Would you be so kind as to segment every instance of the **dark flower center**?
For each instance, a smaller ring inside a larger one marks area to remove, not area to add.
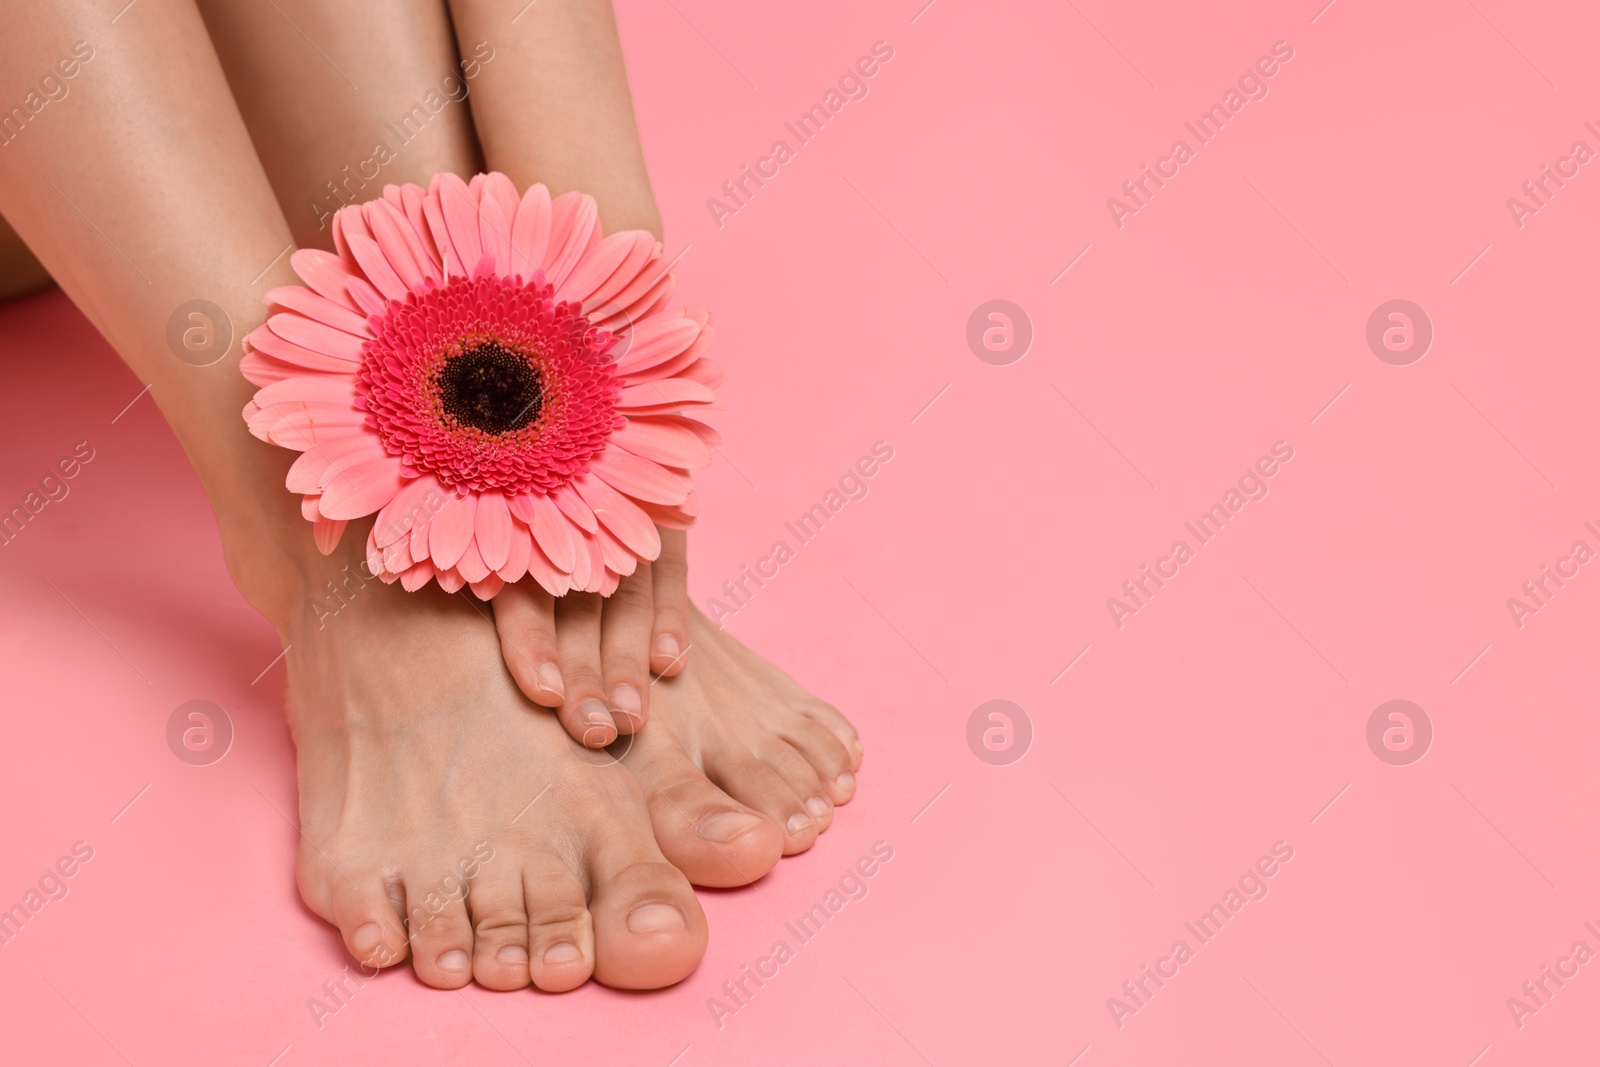
[[[438,371],[436,380],[442,409],[459,423],[493,435],[520,429],[538,419],[543,406],[544,394],[539,372],[527,359],[490,340],[475,345],[448,359]]]

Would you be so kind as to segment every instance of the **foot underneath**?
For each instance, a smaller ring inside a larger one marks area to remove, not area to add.
[[[496,632],[483,605],[430,588],[413,593],[369,579],[344,595],[345,605],[329,616],[330,597],[309,592],[279,625],[289,651],[288,711],[297,747],[302,835],[296,876],[306,904],[341,931],[346,947],[361,963],[385,967],[410,959],[418,978],[432,987],[457,988],[471,981],[502,991],[532,985],[551,992],[570,990],[591,978],[621,988],[655,988],[678,982],[693,971],[706,947],[707,925],[689,882],[656,847],[641,787],[613,758],[571,742],[551,713],[526,701],[505,669]],[[340,572],[340,553],[319,564],[331,577]],[[315,591],[323,575],[312,572],[305,587]],[[363,543],[349,531],[344,544]]]
[[[682,674],[652,684],[650,724],[633,737],[620,739],[611,749],[642,784],[657,840],[664,854],[696,884],[707,886],[740,886],[760,878],[782,858],[808,849],[832,821],[834,808],[853,797],[863,751],[856,731],[836,709],[808,693],[781,670],[755,654],[692,608],[688,622],[691,659]]]

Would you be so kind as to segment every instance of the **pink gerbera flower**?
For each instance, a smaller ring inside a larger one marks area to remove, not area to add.
[[[602,235],[593,198],[572,192],[553,199],[541,184],[520,196],[507,176],[492,172],[467,181],[437,174],[428,188],[386,185],[382,199],[342,208],[332,220],[336,253],[300,249],[290,262],[306,284],[270,290],[268,321],[245,338],[241,369],[259,390],[243,412],[255,436],[302,453],[287,478],[323,552],[332,552],[348,521],[377,513],[366,550],[373,574],[413,591],[434,578],[449,592],[468,585],[485,600],[526,575],[558,597],[572,590],[613,592],[621,578],[661,551],[657,527],[686,528],[697,509],[688,470],[708,465],[717,437],[696,416],[713,405],[721,369],[702,356],[712,337],[706,311],[666,307],[673,285],[657,241],[643,230]]]

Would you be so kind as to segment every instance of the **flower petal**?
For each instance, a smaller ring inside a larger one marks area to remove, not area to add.
[[[528,524],[539,547],[556,567],[563,572],[569,572],[573,569],[578,549],[578,534],[572,522],[551,497],[541,494],[535,494],[530,497],[532,509],[532,521]]]
[[[512,532],[512,519],[505,496],[501,492],[491,491],[478,496],[475,523],[475,541],[483,562],[489,570],[497,570],[506,563],[509,555]]]
[[[618,373],[629,376],[667,361],[689,349],[700,335],[704,328],[701,323],[688,316],[659,315],[648,318],[634,325],[627,337],[627,350],[618,360],[616,366]]]
[[[356,306],[347,294],[346,283],[351,274],[350,269],[339,256],[321,249],[299,249],[290,254],[290,263],[296,274],[315,292],[327,299],[354,309]]]
[[[556,288],[556,299],[581,303],[608,280],[634,249],[635,235],[633,231],[623,231],[603,238],[594,250],[584,255],[566,278]]]
[[[392,300],[403,300],[411,290],[385,254],[379,243],[366,233],[356,232],[352,229],[345,234],[351,253],[360,265],[367,280],[386,298]]]
[[[524,524],[514,521],[508,548],[507,559],[497,572],[504,581],[514,583],[520,580],[526,575],[532,548],[532,533]]]
[[[371,338],[371,333],[366,317],[354,310],[345,302],[335,302],[303,286],[292,285],[274,288],[266,293],[266,300],[270,303],[291,311],[297,312],[309,318],[362,338]]]
[[[512,271],[527,280],[532,280],[536,271],[543,274],[551,233],[551,199],[547,188],[542,184],[534,184],[523,196],[515,216],[512,233],[513,255]]]
[[[449,238],[461,263],[471,272],[479,263],[484,253],[480,232],[477,197],[459,177],[453,174],[446,173],[434,176],[433,195],[439,199],[440,208]]]
[[[623,387],[618,399],[618,408],[625,413],[632,408],[644,410],[666,406],[711,403],[717,399],[714,391],[700,382],[681,378],[671,378]]]
[[[319,507],[324,517],[332,519],[352,519],[361,518],[378,510],[402,488],[406,480],[402,474],[398,459],[386,455],[377,459],[345,468],[329,483],[322,494]]]
[[[597,476],[585,475],[571,483],[593,510],[603,529],[607,530],[629,549],[645,560],[654,560],[659,555],[661,546],[658,532],[646,513],[637,505]]]
[[[564,514],[578,527],[586,533],[594,533],[598,528],[598,521],[590,508],[582,499],[570,483],[562,487],[551,497]]]
[[[293,312],[270,315],[266,323],[269,330],[278,337],[307,349],[359,363],[364,339],[344,331]]]
[[[633,244],[626,257],[603,282],[584,298],[583,311],[588,315],[601,308],[622,306],[615,298],[623,291],[634,287],[643,280],[653,281],[654,279],[641,279],[641,275],[648,270],[659,271],[661,245],[650,232],[642,231],[631,231]]]
[[[608,449],[590,460],[589,467],[590,474],[601,478],[610,486],[634,500],[667,505],[681,504],[687,497],[691,487],[689,479],[654,462],[622,449]]]
[[[467,495],[450,498],[430,522],[428,538],[428,553],[439,570],[454,568],[473,539],[475,528],[476,503],[474,497]]]
[[[688,420],[665,417],[630,418],[622,429],[613,432],[608,442],[633,454],[672,467],[694,469],[708,467],[712,459],[711,448],[704,439],[694,432]]]
[[[546,256],[546,276],[550,284],[558,288],[577,265],[598,229],[598,214],[596,200],[584,194],[569,191],[552,200],[552,232],[549,251]]]

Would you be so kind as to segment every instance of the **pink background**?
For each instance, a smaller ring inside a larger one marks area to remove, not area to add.
[[[1519,630],[1505,603],[1600,521],[1592,315],[1600,181],[1587,167],[1519,230],[1505,202],[1600,120],[1593,9],[1489,0],[1200,5],[988,4],[949,0],[807,6],[640,0],[621,9],[643,131],[687,299],[715,309],[728,377],[724,459],[701,480],[708,518],[693,545],[698,600],[754,562],[876,441],[889,441],[895,459],[727,625],[853,716],[869,745],[860,793],[817,846],[746,891],[704,893],[712,947],[692,978],[661,994],[432,992],[401,971],[374,981],[318,1029],[306,1004],[346,963],[335,933],[301,906],[292,883],[294,770],[280,704],[275,636],[232,590],[198,485],[148,397],[111,422],[141,387],[59,294],[0,309],[9,403],[0,431],[0,501],[7,509],[81,439],[96,457],[0,557],[3,597],[0,906],[10,906],[79,839],[95,856],[0,955],[6,1059],[100,1064],[569,1063],[700,1064],[1550,1064],[1592,1054],[1600,965],[1592,961],[1519,1030],[1505,1002],[1600,922],[1594,699],[1600,579],[1589,565]],[[1121,230],[1105,203],[1134,177],[1280,39],[1295,58]],[[1279,439],[1295,458],[1121,630],[1105,602],[1175,540]],[[720,230],[705,201],[756,159],[878,39],[895,57]],[[167,751],[167,716],[190,698],[224,706],[238,735],[221,763],[192,768]],[[1392,367],[1367,348],[1367,316],[1393,297],[1424,307],[1436,336],[1421,362]],[[998,297],[1025,308],[1036,337],[1020,363],[986,365],[964,341],[973,308]],[[1367,748],[1367,717],[1390,698],[1416,701],[1436,731],[1425,759],[1392,767]],[[967,718],[991,698],[1021,706],[1035,735],[1024,760],[994,767],[968,749]],[[784,930],[880,839],[895,856],[809,945]],[[1184,930],[1280,839],[1295,855],[1209,945]],[[1106,1002],[1182,937],[1196,956],[1119,1030]],[[782,937],[796,957],[719,1028],[706,1004]]]

